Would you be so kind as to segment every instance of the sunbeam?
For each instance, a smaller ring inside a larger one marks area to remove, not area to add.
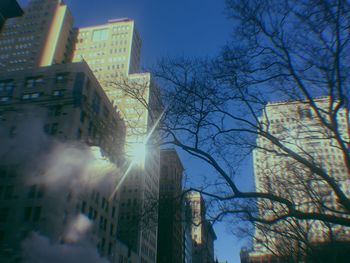
[[[132,152],[132,160],[129,165],[127,169],[121,178],[111,195],[109,199],[110,202],[114,196],[123,183],[130,172],[135,165],[143,165],[144,160],[146,156],[146,146],[148,142],[158,125],[164,114],[166,110],[167,109],[164,109],[153,125],[151,129],[145,138],[143,142],[135,146]]]

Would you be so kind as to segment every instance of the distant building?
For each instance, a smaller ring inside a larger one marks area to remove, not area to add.
[[[328,173],[346,193],[350,193],[349,183],[342,153],[335,140],[329,137],[327,130],[309,104],[304,101],[280,102],[268,103],[264,111],[264,116],[259,120],[264,127],[284,145],[294,151],[307,160],[313,162],[315,166],[319,167]],[[282,150],[261,135],[257,137],[257,147],[254,151],[254,170],[256,189],[260,192],[272,193],[283,197],[292,198],[299,209],[306,212],[319,211],[318,195],[322,197],[323,206],[328,208],[328,213],[342,210],[330,186],[315,176],[310,170],[294,159],[281,154]],[[276,262],[272,254],[284,256],[289,253],[294,256],[299,255],[298,249],[302,245],[292,240],[283,241],[282,236],[277,236],[280,232],[293,230],[285,230],[289,226],[281,221],[275,226],[278,231],[262,233],[262,228],[256,228],[253,246],[253,251],[249,253],[252,262],[260,262],[260,257],[268,258],[269,262]],[[308,238],[303,241],[309,244],[318,244],[330,241],[330,236],[335,241],[349,241],[350,228],[337,225],[328,226],[319,221],[309,220],[299,221],[298,226],[294,226]],[[339,109],[337,118],[338,128],[345,141],[349,141],[347,112],[343,109]],[[258,202],[260,214],[268,218],[279,211],[277,207],[273,212],[274,206],[269,203]],[[315,99],[316,106],[321,110],[327,112],[330,107],[328,97]]]
[[[96,146],[100,147],[102,153],[96,153],[97,162],[102,162],[105,157],[97,157],[102,154],[120,168],[124,161],[125,124],[110,102],[93,74],[85,63],[74,64],[58,65],[9,73],[0,73],[0,139],[2,147],[0,153],[0,262],[11,262],[20,258],[20,242],[32,231],[38,231],[56,242],[70,242],[70,238],[65,237],[63,232],[68,222],[81,213],[86,215],[94,224],[91,238],[101,255],[106,257],[112,262],[119,262],[120,257],[132,257],[127,248],[116,239],[118,208],[118,197],[109,200],[110,194],[114,189],[114,185],[97,186],[91,189],[82,184],[76,189],[64,185],[55,189],[44,180],[37,179],[45,172],[47,163],[42,163],[46,155],[58,143],[73,145],[80,149]],[[117,180],[121,176],[113,173],[111,176]],[[72,171],[72,182],[76,173],[81,171]],[[137,257],[133,255],[133,263],[137,263]],[[66,172],[61,166],[62,174]]]
[[[160,177],[159,204],[158,217],[158,236],[157,240],[158,244],[157,249],[157,263],[183,263],[183,234],[182,191],[182,179],[183,167],[180,159],[175,149],[162,149],[160,156],[160,162],[161,166]]]
[[[183,233],[183,263],[192,263],[193,261],[193,252],[194,242],[192,239],[192,224],[193,222],[192,217],[192,213],[190,205],[187,199],[185,198],[182,203],[182,207]]]
[[[18,4],[16,0],[2,0],[0,3],[0,32],[6,20],[7,19],[20,16],[23,15],[23,11],[19,5]]]
[[[205,205],[204,200],[201,194],[197,192],[192,191],[187,194],[186,197],[188,203],[191,211],[191,215],[192,223],[191,229],[193,244],[192,257],[193,263],[214,263],[214,241],[216,240],[216,236],[212,226],[210,222],[205,219]]]

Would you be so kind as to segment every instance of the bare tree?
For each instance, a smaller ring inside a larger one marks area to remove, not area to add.
[[[320,240],[333,240],[346,235],[350,224],[350,200],[349,196],[350,164],[349,137],[349,62],[350,2],[337,0],[309,1],[285,0],[227,0],[227,13],[233,20],[234,31],[232,43],[227,45],[216,59],[165,59],[159,65],[156,74],[163,89],[163,101],[166,109],[160,128],[163,144],[172,144],[203,161],[215,171],[211,179],[212,185],[204,184],[199,188],[189,189],[203,192],[210,200],[210,214],[212,220],[245,221],[254,222],[266,238],[260,242],[266,244],[267,239],[271,240],[271,232],[276,244],[268,248],[274,253],[293,254],[308,250],[310,235],[321,229],[323,235]],[[236,182],[242,160],[251,157],[254,151],[256,191],[243,191]],[[148,111],[152,107],[144,98],[141,91],[128,83],[115,83],[127,96],[140,101]],[[296,241],[297,247],[289,247],[292,251],[283,252],[283,239]],[[268,102],[282,100],[286,110],[273,110],[274,105]],[[323,147],[317,146],[320,141]],[[279,116],[276,121],[276,111]]]
[[[206,185],[197,189],[211,199],[213,220],[233,220],[237,218],[254,222],[262,227],[269,226],[269,231],[273,231],[289,225],[293,228],[300,225],[302,231],[283,230],[278,233],[285,235],[307,235],[322,230],[324,236],[314,240],[329,240],[347,235],[350,225],[350,197],[348,188],[350,176],[349,125],[349,67],[350,5],[349,1],[326,0],[322,1],[270,0],[227,0],[227,13],[233,19],[234,31],[232,43],[226,46],[215,60],[178,58],[162,60],[156,73],[164,90],[163,99],[168,106],[161,129],[163,133],[163,143],[175,145],[209,165],[216,173],[217,178],[212,180],[214,187]],[[245,191],[240,188],[236,180],[242,160],[253,155],[253,151],[256,171],[256,191]],[[274,105],[268,102],[282,100],[282,108],[274,110]],[[270,160],[260,160],[261,156]]]

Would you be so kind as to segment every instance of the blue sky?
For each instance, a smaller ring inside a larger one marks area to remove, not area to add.
[[[140,32],[143,43],[142,54],[142,64],[145,66],[152,64],[158,59],[164,56],[180,55],[191,56],[203,56],[212,55],[217,52],[219,47],[223,45],[229,37],[230,33],[230,23],[223,14],[224,10],[224,0],[179,0],[175,1],[165,0],[106,0],[102,1],[94,0],[66,0],[67,3],[73,13],[76,26],[84,26],[99,23],[105,23],[109,18],[128,17],[135,20],[137,29]]]
[[[144,68],[151,66],[160,58],[169,56],[208,57],[215,56],[226,42],[230,40],[232,22],[227,19],[224,14],[224,0],[102,0],[65,0],[73,14],[76,27],[105,23],[109,19],[123,17],[128,17],[135,20],[136,26],[141,36],[143,44],[142,51],[141,63]],[[239,257],[239,251],[243,241],[240,241],[228,232],[228,226],[217,224],[215,228],[218,238],[215,244],[215,251],[219,260],[228,260],[229,263],[235,263],[240,262]],[[209,175],[207,170],[204,170],[202,165],[192,158],[181,156],[188,174],[194,178],[199,178],[204,174]],[[249,181],[242,177],[239,181],[247,187],[251,187],[252,183],[251,171],[249,163],[242,169],[248,169],[242,176],[248,176]],[[29,0],[19,0],[18,2],[23,5]]]

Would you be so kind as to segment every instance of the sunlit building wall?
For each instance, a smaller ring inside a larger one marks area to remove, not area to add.
[[[48,185],[43,181],[36,182],[35,178],[45,171],[47,163],[41,162],[39,157],[52,150],[52,145],[59,143],[60,147],[100,147],[102,152],[116,166],[120,168],[124,161],[125,125],[116,108],[111,103],[86,63],[78,63],[53,66],[15,72],[0,74],[0,139],[2,147],[0,161],[0,249],[1,263],[20,258],[20,242],[33,230],[50,237],[55,242],[70,242],[65,236],[64,230],[72,218],[79,214],[84,214],[93,222],[92,241],[101,256],[107,257],[111,262],[119,262],[120,258],[125,259],[132,259],[131,263],[138,263],[138,256],[128,252],[128,248],[116,239],[119,201],[117,195],[109,199],[116,185],[106,185],[89,188],[89,180],[86,185],[78,184],[78,189]],[[64,172],[66,167],[61,166],[57,172]],[[72,171],[72,182],[75,174],[80,171]],[[32,156],[36,162],[27,162]],[[112,174],[118,179],[122,175]],[[57,181],[57,185],[64,182]],[[33,177],[33,181],[27,179]]]
[[[346,194],[350,195],[349,181],[344,162],[342,152],[336,145],[336,141],[328,138],[328,133],[308,103],[301,101],[290,101],[288,102],[280,102],[268,103],[265,109],[264,116],[260,118],[260,122],[271,134],[279,139],[281,143],[328,172],[337,182]],[[259,135],[257,141],[257,148],[253,154],[256,191],[271,193],[287,198],[291,198],[302,211],[317,211],[318,207],[314,203],[320,195],[326,207],[341,211],[331,190],[327,184],[321,180],[316,180],[310,171],[291,158],[277,154],[282,151],[271,142]],[[310,220],[300,222],[302,228],[307,234],[308,242],[317,243],[328,241],[331,234],[338,241],[349,240],[350,228],[335,226],[330,228],[319,222]],[[253,251],[250,256],[259,258],[262,254],[267,256],[271,254],[270,249],[280,252],[275,246],[279,241],[274,234],[270,233],[269,240],[257,229],[255,235],[253,247]],[[345,141],[349,141],[347,113],[344,109],[340,109],[337,117],[339,130]],[[260,202],[259,207],[260,214],[266,216],[273,215],[271,204]],[[329,106],[329,97],[315,99],[318,109],[327,111]],[[284,225],[279,225],[282,230]],[[289,246],[293,246],[291,240]],[[279,211],[276,207],[275,213]]]
[[[122,18],[120,19],[114,19],[110,20],[105,24],[87,27],[79,28],[75,30],[76,37],[76,41],[73,58],[73,61],[78,61],[85,60],[87,62],[108,94],[109,90],[107,87],[114,88],[108,83],[114,81],[119,77],[124,77],[129,74],[139,72],[141,41],[138,31],[135,29],[135,25],[133,20],[126,18]]]

